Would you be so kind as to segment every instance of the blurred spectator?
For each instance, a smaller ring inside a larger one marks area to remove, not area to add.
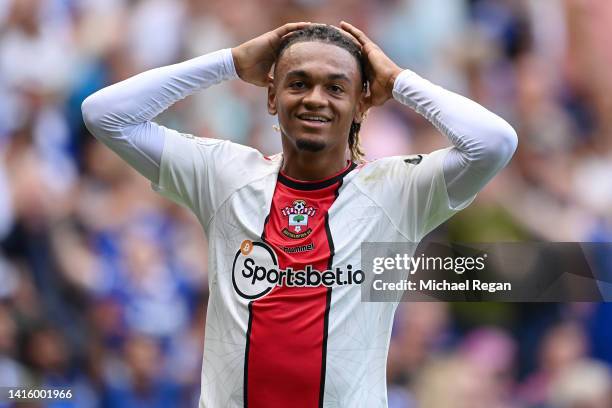
[[[500,407],[496,403],[490,384],[491,377],[484,376],[478,366],[470,364],[466,361],[458,357],[449,357],[433,361],[427,366],[423,370],[416,386],[417,407],[422,408],[493,408]]]
[[[587,352],[586,334],[583,328],[574,322],[564,322],[548,330],[539,347],[538,369],[528,377],[520,389],[521,399],[530,406],[536,406],[550,400],[555,394],[553,385],[562,372],[567,369],[586,356]]]
[[[27,372],[20,362],[16,360],[18,350],[16,341],[17,337],[17,325],[4,306],[0,305],[0,387],[15,387],[24,386],[29,383],[27,376]]]
[[[581,360],[563,370],[552,385],[552,390],[551,395],[548,400],[549,406],[557,408],[604,408],[612,406],[612,377],[609,367],[599,362],[591,360]]]
[[[123,363],[119,372],[113,374],[110,386],[106,394],[104,406],[116,408],[130,407],[141,407],[146,408],[180,406],[180,394],[178,388],[170,379],[165,376],[163,371],[164,365],[160,347],[153,339],[140,336],[136,336],[127,340],[123,348],[122,357]]]
[[[491,401],[491,407],[510,407],[515,405],[511,403],[513,399],[516,350],[517,346],[515,340],[507,333],[497,328],[480,328],[468,334],[459,348],[459,353],[465,360],[469,364],[479,368],[482,377],[489,379],[489,390]]]
[[[74,397],[73,401],[76,406],[83,407],[95,407],[97,403],[97,396],[88,378],[84,374],[80,367],[75,366],[73,359],[69,351],[69,347],[63,335],[57,329],[49,327],[43,325],[35,328],[27,334],[24,346],[25,357],[33,371],[33,381],[29,384],[29,388],[54,388],[72,391]],[[63,401],[55,403],[51,402],[49,406],[62,406]]]

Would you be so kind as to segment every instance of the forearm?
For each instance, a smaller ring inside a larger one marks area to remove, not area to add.
[[[473,196],[498,172],[508,163],[517,146],[517,134],[507,122],[474,101],[435,85],[406,69],[394,81],[393,95],[396,100],[409,106],[427,119],[442,133],[447,136],[454,147],[447,155],[444,162],[444,176],[451,205],[457,206]]]
[[[235,78],[236,74],[230,49],[218,51],[177,64],[150,70],[103,89],[90,96],[83,102],[82,109],[85,124],[95,137],[104,143],[149,179],[157,183],[165,135],[169,130],[150,121],[176,102],[198,91],[227,79]]]

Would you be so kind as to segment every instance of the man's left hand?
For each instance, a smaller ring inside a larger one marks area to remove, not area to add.
[[[367,108],[374,106],[380,106],[392,97],[392,91],[396,77],[402,72],[402,69],[396,64],[372,41],[360,30],[348,23],[341,21],[340,28],[353,36],[361,45],[361,49],[366,61],[366,75],[369,83],[370,93],[366,100]]]

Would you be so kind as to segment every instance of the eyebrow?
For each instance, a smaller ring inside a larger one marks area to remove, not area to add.
[[[327,76],[328,81],[329,80],[342,80],[347,82],[351,82],[349,77],[346,75],[342,73],[332,73]],[[296,77],[307,78],[311,76],[305,71],[303,70],[293,70],[289,72],[288,72],[286,76],[289,77],[294,76]]]

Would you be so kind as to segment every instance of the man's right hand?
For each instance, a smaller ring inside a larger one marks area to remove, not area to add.
[[[268,32],[231,49],[235,67],[238,75],[242,80],[255,85],[265,87],[268,82],[268,75],[272,66],[275,61],[277,52],[281,39],[286,35],[294,31],[307,27],[311,23],[303,22],[296,23],[288,23],[272,31]]]

